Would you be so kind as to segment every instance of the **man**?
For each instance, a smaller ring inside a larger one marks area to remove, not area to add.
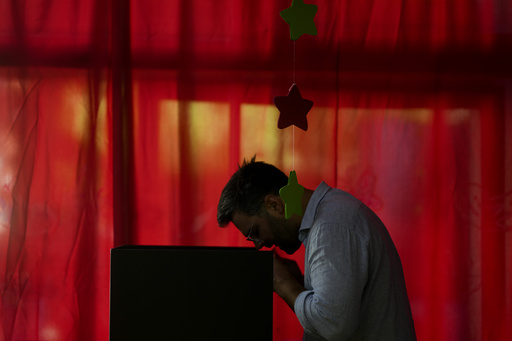
[[[383,223],[367,206],[346,192],[330,187],[323,182],[315,190],[305,189],[301,201],[303,216],[292,215],[289,219],[285,219],[285,203],[279,195],[279,189],[288,184],[288,177],[274,166],[261,162],[256,162],[254,157],[250,162],[245,161],[224,187],[219,201],[217,218],[220,226],[226,226],[231,222],[258,248],[275,246],[292,255],[303,243],[305,247],[305,270],[303,276],[295,262],[276,256],[274,260],[274,291],[293,309],[305,331],[304,340],[416,340],[415,331],[400,259],[395,247]]]

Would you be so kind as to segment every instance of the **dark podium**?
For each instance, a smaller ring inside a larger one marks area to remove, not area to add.
[[[145,340],[272,340],[272,312],[273,294],[272,290],[273,258],[271,251],[258,251],[252,248],[144,246],[122,246],[111,250],[110,317],[110,341]]]

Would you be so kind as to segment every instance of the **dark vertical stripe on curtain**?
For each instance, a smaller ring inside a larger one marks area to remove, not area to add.
[[[112,84],[113,148],[114,224],[114,245],[130,244],[135,240],[133,236],[136,216],[136,211],[134,205],[134,190],[133,119],[131,52],[130,1],[120,0],[112,0],[112,36],[111,40],[112,46],[111,54]]]

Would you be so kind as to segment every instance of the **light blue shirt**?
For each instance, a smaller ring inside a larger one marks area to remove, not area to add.
[[[297,316],[305,331],[304,340],[379,340],[416,340],[415,331],[404,279],[400,258],[386,228],[377,216],[363,203],[344,191],[332,188],[322,182],[314,192],[305,211],[299,231],[299,238],[305,246],[305,290],[297,297],[294,308]]]

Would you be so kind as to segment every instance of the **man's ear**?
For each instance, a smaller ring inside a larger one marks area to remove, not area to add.
[[[269,194],[265,196],[265,198],[264,203],[265,207],[270,214],[275,213],[279,215],[284,214],[285,208],[283,199],[279,196],[273,195],[274,194]]]

